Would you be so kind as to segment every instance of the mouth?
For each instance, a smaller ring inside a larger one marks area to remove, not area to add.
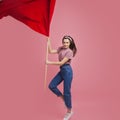
[[[63,46],[64,48],[68,48],[68,46]]]

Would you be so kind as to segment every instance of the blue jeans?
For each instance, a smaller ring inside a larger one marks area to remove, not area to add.
[[[58,96],[60,96],[64,95],[64,98],[65,104],[67,107],[68,108],[72,108],[71,97],[71,85],[73,76],[73,72],[71,66],[68,64],[66,64],[60,67],[60,71],[58,73],[52,80],[49,85],[49,89],[55,94]],[[64,89],[63,92],[64,92],[63,95],[57,87],[63,80],[64,85]]]

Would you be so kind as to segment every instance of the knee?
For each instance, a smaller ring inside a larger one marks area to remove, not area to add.
[[[48,88],[51,90],[54,89],[53,85],[49,84]]]
[[[48,88],[51,89],[51,85],[49,83]]]
[[[64,91],[64,96],[67,96],[65,97],[70,96],[71,96],[71,92],[69,91]]]

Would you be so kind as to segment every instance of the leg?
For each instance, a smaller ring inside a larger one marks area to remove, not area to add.
[[[73,114],[72,109],[71,95],[71,87],[72,79],[73,75],[72,70],[70,66],[67,66],[69,67],[65,67],[67,68],[63,70],[63,75],[62,73],[64,80],[64,99],[67,109],[67,113],[65,115],[63,120],[69,120]]]
[[[67,107],[67,111],[70,112],[72,107],[71,94],[71,81],[72,83],[71,79],[72,78],[64,80],[64,97],[65,103]]]
[[[72,105],[71,98],[71,87],[72,79],[73,75],[72,70],[70,66],[65,66],[65,67],[62,71],[62,76],[64,80],[64,100],[67,107],[67,111],[70,112],[71,112]]]
[[[62,98],[63,95],[62,94],[57,87],[63,80],[60,74],[60,71],[53,79],[50,83],[49,86],[49,88],[53,93]]]

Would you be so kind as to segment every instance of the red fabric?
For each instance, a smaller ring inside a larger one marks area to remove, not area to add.
[[[47,36],[49,36],[49,32],[50,24],[54,9],[55,3],[56,0],[2,0],[4,1],[0,2],[0,19],[4,17],[4,16],[8,16],[9,15],[22,22],[27,25],[34,30]]]

